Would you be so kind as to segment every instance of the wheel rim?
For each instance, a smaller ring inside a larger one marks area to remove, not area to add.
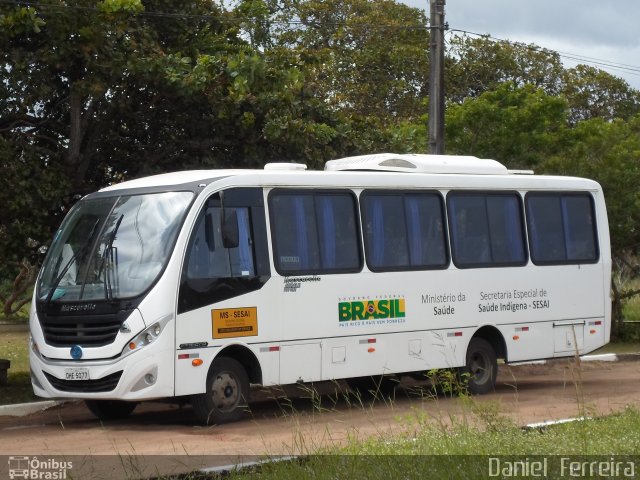
[[[240,402],[241,398],[241,391],[238,379],[233,375],[227,372],[219,373],[214,379],[212,387],[212,397],[215,408],[222,412],[226,412],[234,410]]]
[[[479,352],[474,352],[471,356],[469,364],[469,368],[473,381],[477,384],[483,384],[487,382],[491,377],[491,367],[488,360],[487,356]]]

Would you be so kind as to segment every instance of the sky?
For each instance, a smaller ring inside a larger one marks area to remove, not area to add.
[[[604,70],[613,75],[624,78],[632,87],[640,90],[640,0],[446,0],[445,19],[451,29],[464,30],[507,40],[535,44],[561,53],[564,65],[569,68],[579,63],[585,63]],[[426,11],[429,17],[429,0],[399,0],[406,4]],[[588,57],[588,61],[578,62],[567,57],[575,56]],[[607,64],[625,64],[625,69],[617,69]]]

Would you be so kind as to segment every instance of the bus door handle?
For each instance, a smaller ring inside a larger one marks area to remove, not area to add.
[[[555,327],[570,326],[581,325],[583,326],[587,323],[583,320],[572,320],[568,321],[565,321],[553,322],[553,326]]]

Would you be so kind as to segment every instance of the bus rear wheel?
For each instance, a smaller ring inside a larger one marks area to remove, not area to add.
[[[468,375],[468,381],[467,385],[468,391],[472,394],[484,394],[494,390],[495,388],[497,373],[497,358],[494,350],[490,343],[481,338],[473,338],[469,344],[466,356],[466,366],[463,371]]]
[[[89,410],[99,419],[105,421],[123,419],[129,416],[137,406],[137,402],[129,402],[117,400],[85,400],[85,403]]]
[[[196,418],[202,423],[208,425],[227,423],[239,420],[247,408],[249,395],[249,379],[244,367],[235,359],[223,357],[213,361],[207,379],[206,390],[205,394],[195,395],[192,399],[192,405]]]

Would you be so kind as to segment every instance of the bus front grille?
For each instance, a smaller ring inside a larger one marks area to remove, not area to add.
[[[40,315],[40,321],[46,343],[55,347],[70,347],[76,345],[84,347],[99,347],[113,343],[124,321],[132,311],[121,311],[116,313],[89,315]]]
[[[46,372],[43,372],[48,381],[56,390],[64,392],[87,393],[92,393],[109,392],[115,390],[123,371],[119,371],[100,379],[90,380],[69,380],[59,379]]]

